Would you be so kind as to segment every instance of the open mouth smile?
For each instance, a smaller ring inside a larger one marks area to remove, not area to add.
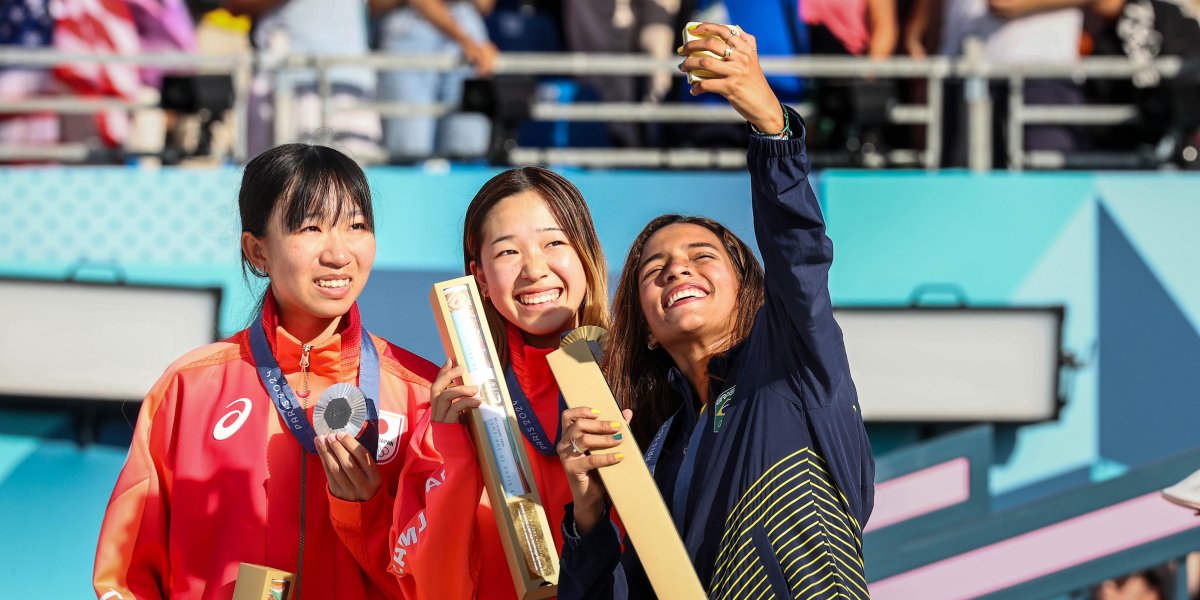
[[[338,289],[350,286],[351,278],[325,278],[316,280],[316,284],[320,287],[330,289]]]
[[[706,298],[709,294],[707,291],[693,284],[687,284],[673,290],[669,293],[663,306],[668,309],[680,303],[684,303],[698,299]]]
[[[551,290],[538,291],[516,295],[515,297],[518,303],[524,306],[533,307],[554,302],[561,296],[562,292],[561,288],[549,289]]]

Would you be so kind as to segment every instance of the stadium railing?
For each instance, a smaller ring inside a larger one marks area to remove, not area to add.
[[[853,57],[762,57],[761,63],[767,75],[796,76],[821,80],[907,79],[924,81],[925,104],[889,103],[886,118],[890,124],[924,126],[923,149],[896,149],[861,160],[862,165],[938,168],[942,150],[946,80],[961,80],[967,116],[966,136],[970,169],[981,172],[993,168],[993,98],[988,85],[996,80],[1009,82],[1009,108],[1006,121],[1006,163],[1011,170],[1088,166],[1086,161],[1053,152],[1028,152],[1023,149],[1024,127],[1033,124],[1101,126],[1129,123],[1139,117],[1138,106],[1124,104],[1053,106],[1024,104],[1023,89],[1027,81],[1049,79],[1070,80],[1107,79],[1158,82],[1184,76],[1196,77],[1197,65],[1175,57],[1138,62],[1121,57],[1088,57],[1073,63],[994,64],[982,58],[981,44],[969,39],[964,57],[948,58],[870,60]],[[351,65],[375,70],[452,70],[465,66],[453,55],[404,56],[380,53],[342,56],[237,54],[222,56],[166,53],[122,55],[72,54],[40,49],[0,48],[0,67],[44,68],[81,63],[123,63],[180,70],[230,74],[234,82],[233,118],[235,135],[232,159],[238,163],[246,160],[246,119],[251,73],[266,71],[274,77],[273,93],[279,108],[291,101],[292,87],[285,84],[291,72],[315,71],[323,126],[338,110],[328,99],[332,96],[331,69]],[[585,166],[737,168],[744,164],[744,153],[737,149],[515,148],[506,155],[512,164],[549,163]],[[496,75],[563,76],[649,76],[662,73],[678,75],[676,59],[657,59],[642,55],[562,53],[506,53],[499,56]],[[594,121],[736,123],[742,120],[731,108],[665,103],[560,103],[533,100],[528,117],[541,121]],[[0,114],[47,112],[86,114],[107,110],[155,108],[155,103],[112,98],[58,96],[23,99],[0,99]],[[79,144],[48,147],[3,145],[0,141],[0,161],[29,160],[86,161],[96,150]],[[373,102],[363,105],[385,116],[439,116],[457,109],[449,105]],[[273,123],[277,140],[294,136],[290,110],[276,109]],[[1095,166],[1134,164],[1129,160],[1094,157]],[[813,109],[807,103],[795,106],[804,115]]]

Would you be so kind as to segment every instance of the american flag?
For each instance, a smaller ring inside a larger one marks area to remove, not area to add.
[[[87,54],[136,54],[140,47],[138,35],[132,16],[124,0],[56,0],[54,42],[54,47],[61,51]],[[114,96],[129,100],[135,100],[141,85],[137,66],[133,64],[91,64],[62,64],[54,70],[56,77],[81,96]],[[120,145],[129,135],[130,125],[128,115],[123,111],[108,111],[97,115],[97,126],[106,144],[113,147]]]

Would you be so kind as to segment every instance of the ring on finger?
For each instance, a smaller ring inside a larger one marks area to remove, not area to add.
[[[577,455],[582,455],[584,450],[581,450],[577,444],[577,439],[571,439],[570,444],[574,453]]]
[[[723,59],[728,60],[732,56],[734,52],[734,48],[731,46],[727,46],[723,54]]]

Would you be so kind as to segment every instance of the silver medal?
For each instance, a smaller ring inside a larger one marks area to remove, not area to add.
[[[367,419],[367,404],[365,395],[360,389],[350,383],[340,383],[332,386],[323,393],[315,406],[313,418],[315,431],[318,435],[344,433],[356,436],[360,433]]]

